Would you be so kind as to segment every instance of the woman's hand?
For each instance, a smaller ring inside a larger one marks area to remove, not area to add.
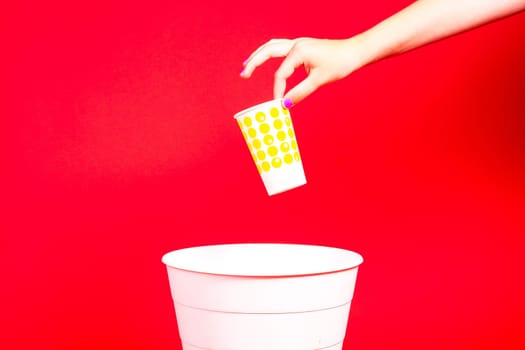
[[[254,51],[244,63],[244,69],[241,73],[242,77],[249,78],[256,68],[271,57],[285,57],[275,74],[274,85],[274,98],[284,97],[284,103],[287,108],[299,102],[323,85],[345,77],[357,69],[378,60],[405,52],[429,43],[515,13],[525,9],[525,0],[418,0],[364,32],[348,39],[338,40],[300,38],[292,40],[284,39],[275,39],[271,40]],[[286,81],[300,65],[305,67],[308,76],[285,94],[286,88]]]
[[[241,77],[249,78],[256,68],[272,57],[285,57],[280,66],[275,73],[274,86],[274,98],[284,98],[284,103],[287,108],[298,103],[322,86],[328,83],[344,78],[361,66],[357,53],[358,49],[356,45],[359,37],[354,37],[349,39],[337,40],[307,38],[289,39],[272,39],[255,50],[245,62]],[[300,65],[304,67],[307,73],[307,77],[286,93],[286,81]]]

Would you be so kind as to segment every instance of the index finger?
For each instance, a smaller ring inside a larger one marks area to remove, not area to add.
[[[288,39],[272,39],[255,50],[244,63],[244,68],[241,74],[242,77],[249,78],[252,74],[255,69],[271,58],[280,57],[286,56],[290,50],[293,44],[293,41]]]

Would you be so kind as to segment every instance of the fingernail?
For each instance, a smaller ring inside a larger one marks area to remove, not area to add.
[[[293,103],[291,99],[289,98],[285,98],[283,102],[283,106],[286,108],[291,108],[293,105]]]
[[[240,74],[242,77],[245,73],[245,69],[242,69],[240,73]]]
[[[243,66],[247,64],[249,60],[249,58],[248,58],[244,60],[242,64]]]

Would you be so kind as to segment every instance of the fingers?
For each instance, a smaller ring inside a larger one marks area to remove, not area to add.
[[[312,74],[308,76],[294,87],[288,91],[284,97],[283,105],[288,108],[289,108],[297,104],[303,100],[315,91],[319,86],[316,80]]]
[[[285,57],[283,61],[277,70],[274,77],[274,98],[284,98],[283,105],[288,108],[300,102],[316,90],[320,85],[314,72],[319,73],[310,63],[306,61],[309,46],[302,45],[304,40],[296,39],[292,40],[286,39],[272,39],[255,50],[243,64],[244,68],[241,72],[241,77],[245,78],[249,78],[257,67],[261,65],[269,59],[276,57]],[[304,66],[308,73],[307,77],[284,95],[286,90],[286,80],[291,77],[296,69],[301,66]]]
[[[282,98],[285,92],[286,88],[286,81],[294,72],[297,68],[304,65],[309,71],[301,50],[297,50],[295,45],[289,52],[287,57],[283,61],[277,70],[274,77],[274,98]]]
[[[241,77],[245,78],[249,78],[252,74],[255,69],[271,58],[278,57],[283,57],[287,55],[293,45],[293,40],[285,39],[272,39],[255,50],[243,64],[245,68],[240,72]]]

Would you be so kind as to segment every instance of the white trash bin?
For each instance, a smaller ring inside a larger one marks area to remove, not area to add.
[[[330,247],[294,244],[253,244],[214,245],[188,248],[172,251],[162,256],[162,262],[166,264],[183,350],[312,350],[316,349],[341,350],[344,338],[359,265],[363,262],[361,255],[352,251]]]

